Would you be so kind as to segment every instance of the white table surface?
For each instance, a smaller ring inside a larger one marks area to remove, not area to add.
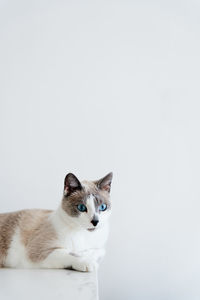
[[[46,299],[51,300],[55,299],[62,300],[98,300],[98,292],[97,277],[96,273],[87,273],[79,272],[68,270],[57,270],[49,269],[51,270],[21,269],[4,269],[0,269],[0,299],[3,300],[12,299],[19,300],[17,299],[24,300],[22,299],[35,300]]]

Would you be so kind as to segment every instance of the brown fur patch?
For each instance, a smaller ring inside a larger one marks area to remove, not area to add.
[[[62,203],[62,207],[65,212],[69,215],[74,217],[78,217],[80,213],[80,212],[77,207],[80,203],[86,204],[86,193],[83,191],[85,190],[81,190],[73,193],[66,197],[65,195],[63,198]]]
[[[14,213],[10,213],[0,214],[0,267],[3,267],[8,251],[10,244],[12,240],[12,237],[19,222],[21,216],[21,212],[12,212]]]
[[[17,227],[20,229],[21,240],[25,247],[26,247],[27,255],[31,261],[36,262],[40,261],[44,259],[56,248],[53,242],[56,240],[56,234],[53,227],[49,221],[48,217],[51,212],[50,210],[40,210],[35,209],[31,210],[24,210],[16,212],[4,214],[0,214],[0,267],[4,266],[5,261],[10,245],[13,236]]]
[[[53,245],[56,238],[56,233],[51,223],[48,218],[51,211],[49,210],[28,210],[23,216],[20,223],[20,230],[23,244],[25,245],[29,259],[34,262],[40,261],[46,258],[53,250],[58,248]]]

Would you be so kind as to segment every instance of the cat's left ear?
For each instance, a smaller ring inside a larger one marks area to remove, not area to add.
[[[82,188],[82,186],[80,182],[76,176],[74,174],[70,173],[66,175],[64,182],[64,195],[67,196],[68,196],[74,192],[78,191],[76,190],[81,190]]]
[[[95,181],[95,183],[99,189],[106,191],[109,193],[110,193],[112,179],[113,177],[113,173],[111,172],[104,177],[97,181]]]

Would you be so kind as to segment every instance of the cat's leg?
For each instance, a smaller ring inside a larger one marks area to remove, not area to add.
[[[82,256],[78,256],[73,254],[68,253],[66,249],[54,249],[47,257],[47,258],[40,263],[40,267],[45,268],[71,268],[75,270],[86,272],[90,272],[96,269],[97,266],[95,261],[91,258]]]

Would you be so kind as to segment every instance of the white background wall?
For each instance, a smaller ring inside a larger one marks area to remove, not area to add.
[[[0,142],[0,211],[8,211],[34,207],[55,208],[59,203],[62,193],[64,176],[71,170],[81,179],[97,179],[112,170],[114,174],[112,193],[113,203],[112,223],[107,255],[99,273],[101,300],[131,299],[144,300],[196,300],[200,298],[200,217],[200,192],[199,188],[200,176],[200,92],[199,88],[200,72],[200,2],[195,0],[185,1],[176,0],[164,1],[54,1],[0,0]]]

